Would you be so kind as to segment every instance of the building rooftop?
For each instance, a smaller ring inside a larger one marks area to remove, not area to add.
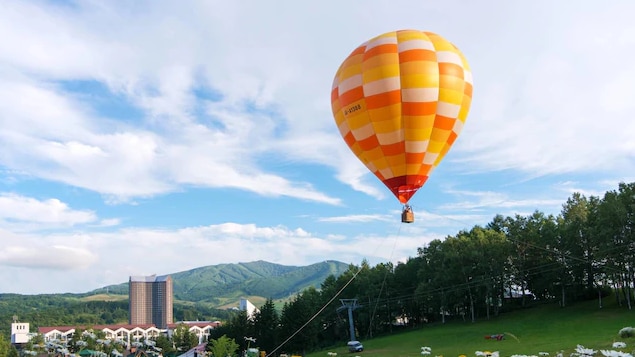
[[[130,281],[133,282],[162,282],[167,281],[170,276],[166,275],[159,276],[155,275],[145,276],[130,276]]]
[[[84,330],[89,329],[98,330],[102,330],[107,328],[113,330],[113,331],[122,328],[129,330],[136,328],[148,329],[152,327],[157,327],[153,324],[112,324],[108,325],[103,325],[81,326],[45,326],[37,328],[39,333],[45,334],[52,331],[56,330],[60,332],[66,332],[78,328]]]

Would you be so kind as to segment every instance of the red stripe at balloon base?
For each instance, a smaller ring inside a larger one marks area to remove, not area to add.
[[[428,178],[428,176],[418,175],[406,175],[383,180],[383,182],[399,200],[403,204],[407,204],[410,199],[417,191],[420,188],[424,185]]]

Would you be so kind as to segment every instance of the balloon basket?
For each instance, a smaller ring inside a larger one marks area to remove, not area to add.
[[[402,213],[402,223],[413,223],[414,221],[414,214],[411,208],[409,207],[405,207]]]

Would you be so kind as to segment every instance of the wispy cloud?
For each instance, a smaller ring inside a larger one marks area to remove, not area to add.
[[[400,235],[362,235],[351,237],[340,237],[332,235],[318,235],[299,228],[294,230],[284,226],[263,227],[251,224],[226,223],[216,225],[189,227],[172,230],[137,228],[120,229],[112,232],[90,232],[67,234],[26,235],[5,232],[3,244],[9,247],[0,254],[1,280],[7,274],[16,274],[19,278],[39,280],[34,278],[43,269],[65,269],[67,278],[54,284],[64,284],[54,290],[82,292],[105,285],[120,282],[130,275],[160,273],[172,273],[192,268],[214,264],[263,260],[286,265],[306,265],[321,261],[326,258],[357,264],[366,259],[373,264],[390,260],[395,261],[416,255],[416,249],[439,236],[405,232]],[[93,273],[87,285],[78,286],[73,281],[74,275],[81,279],[86,268]],[[137,257],[147,255],[151,251],[152,260],[161,262],[160,270]],[[23,287],[24,292],[32,291]],[[31,290],[41,291],[40,287]]]
[[[15,267],[42,270],[80,270],[92,265],[97,258],[97,255],[85,249],[62,245],[56,245],[50,246],[45,249],[34,249],[22,246],[14,246],[8,245],[0,254],[0,265],[8,267]]]
[[[14,229],[30,227],[34,229],[39,229],[55,227],[67,227],[94,222],[98,219],[94,212],[86,210],[72,210],[66,203],[54,198],[39,200],[31,197],[27,197],[12,193],[0,193],[0,225],[10,225]]]
[[[332,217],[324,217],[317,219],[321,222],[347,223],[352,222],[356,222],[356,223],[360,222],[383,221],[388,221],[386,222],[394,221],[394,217],[386,215],[375,214],[361,215],[359,214],[357,215],[338,216]]]
[[[511,198],[508,194],[500,192],[484,191],[453,190],[448,192],[461,197],[470,197],[475,199],[463,200],[458,202],[441,205],[438,209],[445,210],[463,210],[470,211],[486,209],[526,208],[536,207],[534,209],[543,208],[547,208],[561,205],[564,201],[557,199],[552,199],[548,198],[542,199],[538,198],[526,199],[517,199]]]

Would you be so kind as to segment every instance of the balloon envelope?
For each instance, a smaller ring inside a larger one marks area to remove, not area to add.
[[[407,204],[410,199],[425,182],[458,137],[467,117],[472,98],[472,75],[465,57],[455,46],[437,34],[413,30],[401,30],[382,34],[360,45],[343,61],[334,78],[331,95],[332,111],[340,133],[349,147],[374,175],[378,177],[403,204]]]

